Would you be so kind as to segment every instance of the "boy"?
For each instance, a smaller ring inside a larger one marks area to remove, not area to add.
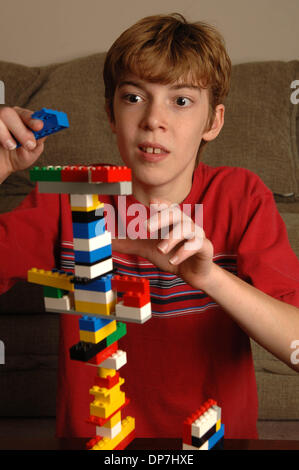
[[[148,207],[151,202],[162,203],[160,218],[154,227],[149,220],[148,228],[155,231],[161,227],[162,215],[173,204],[204,204],[204,234],[193,225],[187,238],[177,239],[171,232],[168,239],[113,240],[114,265],[120,274],[140,275],[150,279],[153,318],[143,325],[128,324],[128,333],[121,343],[129,359],[124,371],[126,393],[132,400],[126,411],[136,417],[137,436],[176,437],[180,435],[183,420],[210,396],[222,406],[227,438],[256,438],[257,398],[254,370],[250,349],[249,335],[290,366],[290,345],[299,335],[299,263],[289,245],[285,229],[275,207],[271,193],[256,176],[246,170],[225,167],[213,168],[197,162],[199,148],[219,135],[224,121],[224,99],[228,91],[230,62],[219,34],[211,27],[202,23],[190,24],[180,15],[147,17],[124,32],[108,52],[104,70],[108,118],[124,163],[132,168],[133,194],[127,198],[127,205],[138,202]],[[4,229],[0,242],[1,258],[15,239],[16,261],[1,269],[2,293],[12,284],[12,278],[23,278],[32,265],[49,269],[55,264],[55,248],[59,239],[72,241],[71,216],[66,196],[40,195],[35,191],[23,202],[20,209],[0,219]],[[77,319],[67,315],[61,317],[61,333],[57,412],[57,435],[89,436],[90,430],[85,423],[89,398],[85,392],[92,383],[94,371],[68,360],[68,348],[77,341]],[[41,124],[30,122],[30,111],[6,109],[0,113],[0,140],[3,146],[0,160],[2,180],[12,171],[32,164],[42,152],[43,142],[36,143],[24,123],[35,129]],[[25,238],[25,259],[20,267],[15,230],[17,226]],[[16,152],[12,147],[10,130],[25,147]],[[117,206],[117,198],[101,197],[103,201]],[[37,245],[42,232],[45,236],[44,248]],[[28,143],[31,139],[35,148],[30,151]],[[185,247],[191,237],[192,249]],[[282,253],[284,264],[280,263]]]

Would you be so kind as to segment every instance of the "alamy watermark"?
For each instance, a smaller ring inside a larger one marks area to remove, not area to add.
[[[5,347],[4,342],[0,340],[0,365],[6,364],[5,363]]]
[[[0,105],[3,104],[5,104],[5,86],[3,81],[1,79],[0,82]]]
[[[290,360],[291,364],[295,365],[299,364],[299,339],[297,340],[293,340],[290,346],[291,349],[294,349],[290,356]]]
[[[291,93],[290,97],[291,103],[295,105],[299,103],[299,80],[295,80],[291,83],[290,87],[295,90]]]
[[[138,239],[167,239],[171,238],[179,240],[186,240],[185,248],[191,250],[200,249],[203,238],[203,204],[183,204],[181,208],[178,204],[150,204],[149,211],[143,204],[137,203],[131,204],[127,206],[126,196],[118,196],[117,215],[114,206],[105,202],[104,210],[107,226],[107,231],[111,233],[112,238],[124,239],[128,238],[133,240]]]

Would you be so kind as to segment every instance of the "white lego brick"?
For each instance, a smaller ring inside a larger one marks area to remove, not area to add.
[[[45,193],[68,194],[93,194],[116,195],[128,195],[132,194],[132,183],[130,182],[102,183],[75,182],[71,182],[51,181],[52,182],[44,181],[39,181],[38,184],[38,189],[39,193]]]
[[[113,262],[112,257],[108,259],[100,262],[90,266],[86,265],[81,265],[75,264],[75,276],[81,277],[85,277],[89,279],[93,279],[99,276],[107,273],[113,270]]]
[[[102,426],[96,426],[96,435],[98,436],[107,437],[111,439],[113,439],[116,435],[120,433],[122,428],[121,425],[121,419],[116,425],[111,428]]]
[[[121,350],[117,350],[117,351],[104,361],[100,364],[96,366],[111,369],[118,370],[124,365],[127,363],[127,357],[126,352]]]
[[[205,413],[192,423],[191,430],[191,434],[195,437],[201,438],[210,429],[215,425],[216,425],[217,419],[217,411],[215,410],[211,407]]]
[[[70,310],[70,299],[68,295],[66,295],[61,298],[58,298],[44,297],[44,302],[45,308],[46,310],[50,309],[55,311],[55,310],[60,312],[62,310]]]
[[[141,308],[128,306],[123,305],[123,301],[120,302],[115,305],[115,313],[117,318],[120,317],[130,319],[141,320],[145,320],[151,317],[151,302],[150,302],[142,307]]]
[[[87,208],[92,207],[95,205],[95,195],[91,194],[71,194],[70,197],[70,203],[71,207],[83,207],[87,209]]]
[[[87,239],[82,239],[74,238],[73,240],[74,246],[74,250],[77,251],[87,251],[87,252],[95,250],[111,244],[112,242],[111,233],[107,231],[104,232],[106,233]]]
[[[217,415],[216,422],[220,419],[221,419],[221,407],[217,406],[218,405],[213,405],[212,408],[216,411]]]
[[[110,303],[116,300],[117,296],[116,292],[112,290],[105,292],[90,291],[82,289],[75,289],[74,291],[74,295],[75,301],[81,301],[95,303],[105,304]]]

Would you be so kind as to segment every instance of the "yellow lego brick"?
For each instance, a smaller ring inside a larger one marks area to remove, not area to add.
[[[120,390],[120,386],[124,384],[124,379],[120,377],[119,378],[119,382],[109,389],[104,387],[100,387],[96,385],[93,386],[89,391],[90,394],[94,395],[95,399],[104,403],[111,403],[116,399],[119,397],[122,392]]]
[[[216,432],[220,430],[221,426],[221,419],[219,419],[216,423]]]
[[[94,395],[95,399],[90,405],[90,414],[96,416],[103,418],[107,418],[113,413],[121,406],[125,403],[125,393],[120,390],[120,386],[124,383],[124,379],[119,376],[119,382],[114,386],[109,389],[95,385],[89,390],[90,394]]]
[[[98,374],[97,372],[98,377],[105,378],[108,376],[109,376],[113,377],[116,373],[116,370],[112,369],[110,369],[102,367],[98,367]]]
[[[103,426],[109,428],[113,428],[120,420],[121,422],[121,411],[118,411],[110,420],[106,422]]]
[[[114,309],[116,302],[115,300],[112,302],[105,304],[95,303],[75,300],[75,306],[76,310],[85,313],[87,313],[105,315],[110,315],[114,310]]]
[[[107,418],[123,405],[125,404],[125,393],[120,391],[116,399],[111,403],[106,403],[102,401],[98,400],[94,400],[90,405],[90,414],[98,417],[106,419]]]
[[[106,438],[101,439],[97,444],[93,446],[90,450],[112,450],[120,444],[135,428],[135,419],[129,416],[122,420],[122,429],[120,433],[112,439]]]
[[[60,288],[67,291],[74,291],[74,285],[71,281],[74,276],[66,273],[48,271],[41,269],[33,268],[28,271],[27,276],[27,280],[32,283],[39,284],[45,286]]]
[[[80,337],[80,341],[83,341],[93,343],[97,343],[101,341],[111,334],[117,329],[116,320],[114,320],[105,326],[94,332],[92,331],[81,330],[79,331]]]

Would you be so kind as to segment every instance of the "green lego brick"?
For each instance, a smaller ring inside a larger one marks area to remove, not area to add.
[[[44,286],[43,289],[44,297],[59,298],[61,298],[69,292],[62,289],[48,286]]]
[[[61,173],[62,167],[60,166],[46,166],[42,167],[34,166],[30,171],[30,177],[31,181],[61,181]]]
[[[119,340],[121,337],[125,336],[127,332],[126,328],[126,324],[122,322],[117,322],[117,328],[115,332],[111,334],[107,337],[107,346],[108,346]]]

